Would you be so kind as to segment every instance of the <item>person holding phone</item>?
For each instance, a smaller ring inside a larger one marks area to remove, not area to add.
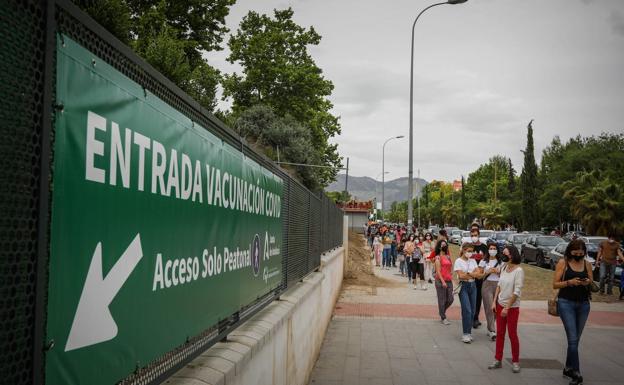
[[[570,242],[565,250],[564,257],[558,262],[553,280],[553,289],[559,289],[557,304],[558,312],[565,329],[568,347],[565,366],[563,370],[563,375],[571,379],[569,385],[579,385],[583,383],[583,378],[580,373],[580,366],[578,349],[581,335],[590,312],[589,290],[588,286],[593,280],[593,274],[591,264],[584,259],[588,251],[585,244],[580,238]]]

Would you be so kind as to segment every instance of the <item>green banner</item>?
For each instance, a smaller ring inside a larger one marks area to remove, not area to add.
[[[186,117],[64,35],[57,43],[57,68],[56,97],[58,106],[55,125],[47,329],[47,339],[54,342],[46,357],[46,384],[115,384],[136,370],[276,288],[281,282],[282,220],[281,216],[282,180]]]

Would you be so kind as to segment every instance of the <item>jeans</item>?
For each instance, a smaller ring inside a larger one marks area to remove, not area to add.
[[[483,280],[481,279],[477,279],[475,280],[476,292],[476,303],[474,315],[474,322],[478,321],[479,316],[481,308],[482,298],[482,288]]]
[[[506,331],[508,331],[511,345],[512,359],[513,363],[519,363],[519,350],[520,350],[518,334],[517,333],[517,328],[519,316],[519,307],[513,307],[508,310],[506,317],[502,317],[501,313],[503,308],[500,304],[496,303],[496,324],[497,332],[495,358],[498,361],[502,361],[504,348],[504,343]]]
[[[388,267],[390,266],[391,258],[390,251],[392,250],[389,248],[384,248],[383,251],[382,267]]]
[[[396,261],[397,255],[397,249],[395,244],[391,244],[391,250],[390,248],[391,258],[391,262],[394,267]]]
[[[453,285],[452,281],[446,281],[447,286],[448,287],[444,288],[440,280],[436,279],[434,284],[436,290],[438,303],[439,313],[441,320],[447,319],[446,313],[447,309],[452,305],[454,299],[453,296]]]
[[[459,284],[461,284],[461,288],[459,293],[459,297],[461,306],[462,322],[463,335],[470,335],[472,329],[475,310],[476,302],[476,297],[477,291],[475,282],[468,282],[464,281]]]
[[[492,332],[496,332],[496,315],[492,309],[492,305],[494,302],[494,295],[497,287],[498,281],[492,281],[484,280],[483,283],[481,293],[482,291],[482,301],[487,322],[487,327],[488,331]]]
[[[607,290],[607,294],[612,294],[613,284],[616,265],[607,264],[603,261],[600,265],[600,291],[604,293],[605,280],[608,279]]]
[[[566,333],[568,345],[565,367],[573,369],[580,372],[578,348],[580,342],[580,338],[589,314],[590,309],[590,305],[589,301],[580,302],[567,300],[563,298],[559,298],[557,303],[559,315],[563,323]]]

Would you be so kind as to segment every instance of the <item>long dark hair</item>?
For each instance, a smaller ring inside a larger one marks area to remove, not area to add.
[[[483,258],[486,264],[489,264],[490,260],[489,249],[491,246],[496,246],[497,250],[497,253],[495,257],[497,261],[497,264],[500,265],[501,261],[501,253],[498,247],[497,243],[490,241],[487,244],[488,251],[489,252],[484,255],[484,258]]]
[[[573,259],[571,252],[575,250],[580,250],[581,248],[584,252],[586,256],[587,254],[587,248],[585,242],[580,239],[575,239],[570,242],[567,246],[564,255],[565,259],[569,261],[569,260]]]
[[[441,240],[437,242],[434,249],[435,251],[435,255],[440,255],[441,250],[441,246],[442,242],[446,243],[447,247],[446,253],[447,255],[449,254],[448,249],[448,242],[445,240]]]
[[[509,250],[510,258],[510,262],[514,264],[519,264],[523,261],[522,260],[521,256],[517,248],[513,245],[508,245],[504,247]]]

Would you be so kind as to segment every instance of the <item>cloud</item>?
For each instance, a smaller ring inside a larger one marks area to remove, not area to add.
[[[624,16],[620,11],[616,10],[613,10],[608,18],[608,19],[613,31],[616,35],[624,36]]]

